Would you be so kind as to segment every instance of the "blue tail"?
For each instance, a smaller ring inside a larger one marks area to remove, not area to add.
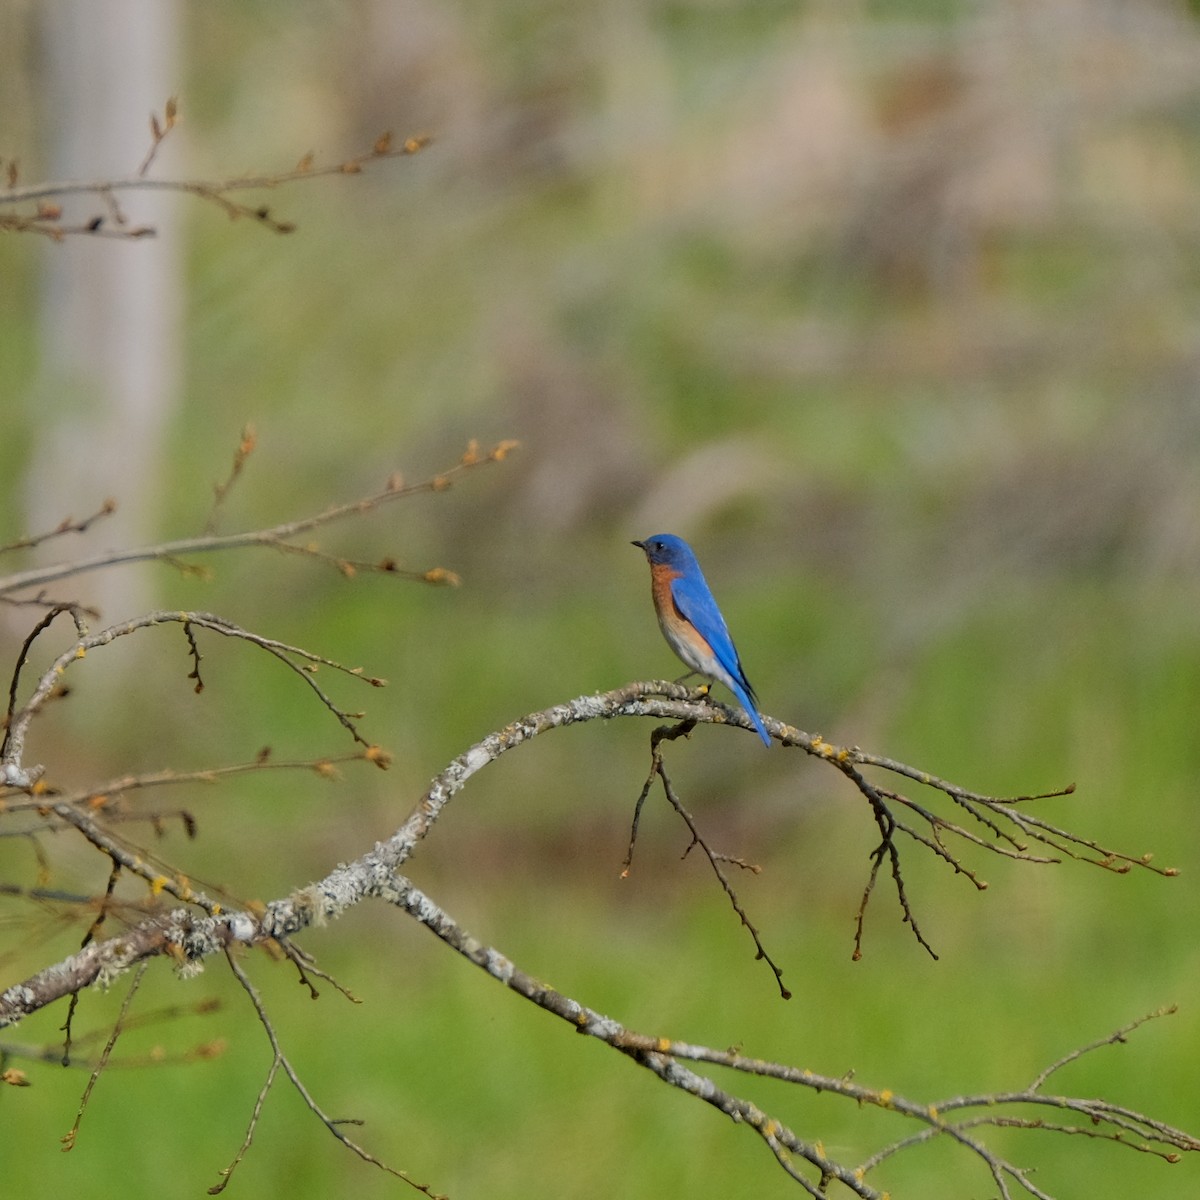
[[[766,747],[771,748],[772,741],[758,712],[751,694],[734,680],[731,689],[750,718],[758,734]]]

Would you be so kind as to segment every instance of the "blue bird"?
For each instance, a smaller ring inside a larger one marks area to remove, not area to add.
[[[659,534],[632,544],[644,550],[651,569],[652,593],[661,631],[674,652],[691,670],[728,687],[746,711],[764,744],[770,748],[771,739],[757,710],[755,693],[747,678],[723,617],[690,546],[678,536]]]

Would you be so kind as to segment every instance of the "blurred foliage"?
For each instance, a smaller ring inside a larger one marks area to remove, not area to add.
[[[160,604],[203,608],[390,678],[384,693],[330,685],[397,756],[392,772],[243,782],[188,794],[202,838],[160,847],[196,876],[263,899],[318,875],[392,829],[433,773],[488,729],[568,696],[677,670],[655,628],[635,537],[671,529],[696,544],[768,713],[991,791],[1079,787],[1046,807],[1064,823],[1184,869],[1177,880],[985,861],[986,894],[908,852],[911,896],[942,960],[929,962],[878,895],[861,964],[847,961],[872,825],[838,778],[796,758],[705,729],[670,754],[682,793],[725,849],[765,863],[742,893],[798,998],[783,1004],[673,824],[652,812],[632,879],[616,879],[649,732],[628,725],[560,731],[498,764],[458,799],[414,863],[414,875],[471,929],[559,987],[645,1031],[725,1044],[928,1098],[1022,1083],[1063,1052],[1175,999],[1184,1011],[1072,1069],[1061,1089],[1101,1093],[1194,1126],[1198,1092],[1196,722],[1200,685],[1199,319],[1200,39],[1191,4],[1105,0],[623,4],[374,2],[281,4],[188,7],[181,135],[195,176],[288,168],[310,149],[324,162],[367,148],[383,128],[437,138],[418,158],[271,195],[299,232],[284,239],[187,207],[186,396],[175,414],[161,536],[197,531],[245,421],[257,423],[261,444],[222,514],[225,529],[273,522],[451,464],[469,437],[522,439],[522,454],[453,488],[322,536],[329,549],[460,571],[457,592],[358,577],[263,553],[211,560],[211,583],[160,571]],[[752,1137],[561,1031],[388,913],[359,913],[309,942],[366,1003],[306,1002],[281,967],[250,963],[325,1108],[367,1118],[366,1145],[453,1197],[795,1195]],[[106,1076],[68,1158],[54,1144],[73,1116],[82,1076],[38,1066],[33,1089],[3,1093],[12,1194],[194,1196],[234,1152],[269,1057],[249,1008],[217,967],[183,990],[229,1001],[195,1036],[231,1040],[218,1062]],[[157,631],[141,644],[137,688],[95,654],[36,738],[65,784],[156,767],[341,750],[340,731],[285,673],[241,646],[205,645],[207,690],[193,696],[179,632]],[[281,1088],[234,1186],[250,1193],[392,1195],[398,1185],[344,1155]],[[38,263],[54,246],[0,242],[0,367],[11,402],[0,450],[0,491],[14,532],[35,394]],[[1010,1149],[1059,1197],[1178,1196],[1198,1170],[1048,1136]],[[40,112],[32,6],[4,6],[0,92],[19,136],[70,116]],[[763,1086],[754,1095],[849,1159],[888,1136],[883,1116]],[[985,1189],[975,1163],[943,1146],[900,1157],[886,1181],[896,1196],[957,1197]],[[63,934],[5,960],[7,979],[73,944]],[[98,495],[120,494],[121,464],[91,462],[78,450]],[[1,845],[0,878],[31,881],[27,847]],[[99,889],[100,864],[64,854],[58,870]],[[101,1026],[117,995],[84,997],[80,1015]],[[182,986],[157,969],[146,991],[167,1004]],[[21,1037],[53,1039],[58,1011],[27,1023]],[[0,145],[35,169],[39,147]],[[7,619],[5,659],[27,626]],[[7,904],[14,930],[37,919]]]

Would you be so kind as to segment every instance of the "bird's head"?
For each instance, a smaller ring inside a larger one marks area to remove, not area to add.
[[[656,534],[642,541],[633,541],[632,544],[642,549],[651,565],[661,565],[681,571],[696,562],[694,554],[686,542],[672,534]]]

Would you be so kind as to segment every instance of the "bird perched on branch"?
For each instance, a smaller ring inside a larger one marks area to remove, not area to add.
[[[678,536],[659,534],[633,543],[644,551],[651,568],[652,593],[660,627],[668,643],[677,655],[692,671],[725,684],[743,706],[764,744],[770,748],[771,739],[757,710],[754,690],[747,679],[727,626],[690,546]]]

